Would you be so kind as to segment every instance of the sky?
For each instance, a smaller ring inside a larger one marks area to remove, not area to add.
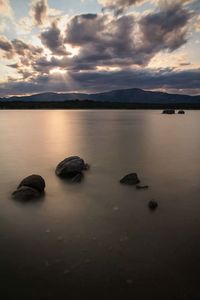
[[[0,97],[8,97],[14,95],[27,95],[46,92],[78,92],[91,93],[130,88],[141,88],[145,90],[160,91],[171,93],[200,95],[200,0],[62,0],[0,0]]]

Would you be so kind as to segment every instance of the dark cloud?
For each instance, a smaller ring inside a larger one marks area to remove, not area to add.
[[[167,7],[166,9],[157,13],[153,13],[148,15],[141,19],[139,23],[141,31],[142,37],[142,45],[140,50],[150,54],[150,55],[160,51],[166,49],[170,51],[174,51],[175,50],[187,42],[188,24],[193,15],[190,11],[187,10],[182,7],[181,4],[176,4]]]
[[[62,36],[61,32],[57,25],[57,23],[55,20],[50,27],[45,31],[41,33],[40,37],[43,44],[52,51],[53,54],[58,55],[66,55],[67,53],[67,52],[64,46],[64,40]]]
[[[110,72],[79,72],[71,74],[72,77],[75,82],[78,83],[81,89],[85,89],[95,91],[99,91],[116,89],[121,88],[129,88],[134,87],[146,89],[172,89],[172,88],[177,90],[182,89],[196,89],[200,92],[199,82],[200,74],[200,69],[196,70],[179,71],[175,71],[170,69],[161,69],[156,71],[149,69],[145,69],[135,70],[127,69],[122,71]]]
[[[125,64],[130,63],[130,58],[133,64],[137,59],[134,42],[134,32],[135,24],[134,17],[131,15],[122,16],[119,18],[114,18],[109,15],[95,15],[83,15],[75,16],[67,26],[65,42],[80,47],[80,52],[74,62],[76,63],[75,68],[83,64],[90,67],[98,65],[108,65]],[[133,59],[134,55],[136,59]]]
[[[10,59],[16,57],[14,56],[18,56],[21,60],[25,60],[27,59],[31,60],[35,57],[42,54],[43,50],[42,48],[31,45],[26,43],[21,40],[17,39],[10,41],[12,42],[8,41],[5,37],[0,37],[0,49],[3,51],[5,56]]]
[[[102,3],[103,9],[102,9],[103,11],[108,10],[113,10],[116,16],[121,14],[125,11],[124,10],[136,4],[137,3],[141,3],[145,1],[143,0],[100,0],[98,1],[101,5]]]
[[[188,38],[187,34],[189,21],[194,15],[184,8],[179,4],[167,6],[167,7],[157,12],[149,14],[143,17],[137,23],[131,14],[121,16],[117,18],[107,15],[81,15],[73,17],[66,28],[66,42],[80,47],[80,52],[74,61],[74,66],[77,70],[79,67],[86,66],[86,68],[93,68],[93,66],[116,66],[139,65],[145,65],[159,52],[163,50],[172,51],[176,50],[186,42]]]
[[[47,0],[33,0],[31,10],[31,14],[33,18],[36,25],[40,26],[44,24],[47,18],[48,14],[48,5]]]
[[[48,28],[39,35],[44,46],[51,50],[53,55],[50,59],[45,56],[42,49],[28,44],[22,41],[17,39],[10,42],[4,39],[0,39],[0,49],[8,55],[17,56],[20,62],[9,66],[16,69],[27,82],[8,82],[8,84],[2,85],[2,93],[6,93],[10,86],[11,91],[10,94],[16,93],[29,93],[47,91],[71,91],[76,90],[93,92],[120,88],[139,87],[147,89],[184,89],[186,85],[188,89],[198,89],[199,82],[196,77],[200,75],[200,70],[180,72],[174,70],[156,71],[149,70],[145,67],[155,55],[162,51],[169,52],[174,51],[186,43],[188,36],[188,28],[193,15],[185,6],[176,3],[166,6],[158,11],[135,19],[133,14],[121,15],[117,17],[107,14],[85,14],[74,16],[68,21],[64,35],[60,30],[56,21]],[[79,51],[76,55],[72,56],[65,50],[69,43],[73,47],[78,47]],[[66,75],[52,74],[51,70],[55,69],[66,70]],[[127,5],[131,5],[132,2],[126,1]]]
[[[13,49],[11,42],[9,41],[8,40],[6,37],[2,36],[0,36],[0,50],[2,50],[4,55],[6,56],[4,57],[10,58],[12,57],[12,53]]]
[[[94,92],[125,88],[131,88],[135,87],[149,90],[156,89],[160,89],[177,91],[182,90],[182,92],[193,93],[200,93],[199,83],[200,73],[200,69],[196,70],[180,71],[175,71],[168,69],[159,70],[155,71],[147,69],[141,70],[137,70],[126,69],[126,70],[115,72],[99,72],[95,71],[91,72],[70,72],[65,75],[67,76],[53,75],[45,75],[37,77],[31,81],[25,82],[24,81],[16,82],[11,81],[0,85],[0,94],[3,95],[26,94],[49,91],[66,92],[70,92],[78,89],[80,91]]]

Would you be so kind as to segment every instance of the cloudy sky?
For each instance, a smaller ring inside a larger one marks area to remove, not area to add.
[[[200,94],[200,0],[64,0],[0,0],[0,96],[28,94],[51,91],[56,92],[95,92],[134,87],[150,90],[159,90],[168,92],[185,93],[193,95]]]

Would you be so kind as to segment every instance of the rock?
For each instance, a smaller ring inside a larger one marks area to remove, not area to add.
[[[136,185],[136,189],[148,189],[150,187],[147,185],[143,185],[145,186],[140,185]]]
[[[76,174],[73,178],[72,176],[71,182],[76,183],[82,182],[81,181],[83,177],[83,174],[81,173]]]
[[[178,114],[185,114],[185,111],[184,110],[180,110],[179,109]]]
[[[135,185],[139,183],[140,183],[140,181],[136,173],[131,173],[123,177],[120,181],[120,183],[130,185]]]
[[[164,109],[162,113],[163,114],[175,114],[175,110],[173,109]]]
[[[90,167],[90,165],[86,163],[85,162],[84,170],[88,170]]]
[[[41,197],[39,196],[43,195],[45,187],[45,182],[43,178],[39,175],[30,175],[22,180],[17,188],[17,190],[13,192],[12,196],[16,199],[23,200],[32,200],[30,199]]]
[[[34,198],[38,198],[41,194],[39,191],[31,187],[25,186],[20,186],[17,190],[13,192],[12,196],[16,199],[23,200],[30,200]]]
[[[45,186],[45,180],[39,175],[31,175],[27,177],[22,180],[18,187],[18,189],[23,186],[31,187],[31,188],[35,189],[41,193],[44,192]]]
[[[150,201],[149,201],[148,205],[151,210],[155,210],[158,206],[158,203],[156,201],[152,200]]]
[[[72,178],[79,174],[84,170],[86,169],[88,165],[86,164],[85,164],[84,160],[77,156],[72,156],[65,159],[58,164],[55,171],[56,175],[60,177],[71,178]],[[79,176],[80,178],[80,175]]]

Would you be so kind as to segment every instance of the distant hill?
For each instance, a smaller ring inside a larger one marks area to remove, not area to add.
[[[200,105],[200,96],[194,96],[175,94],[171,94],[160,92],[145,91],[141,89],[134,88],[130,89],[117,90],[106,92],[93,94],[73,93],[44,93],[27,96],[17,96],[6,98],[0,98],[0,102],[5,104],[9,102],[38,102],[36,103],[45,102],[64,102],[68,101],[77,100],[81,101],[86,100],[101,102],[116,103],[126,103],[139,104],[158,105],[187,104],[192,105],[190,104]]]

